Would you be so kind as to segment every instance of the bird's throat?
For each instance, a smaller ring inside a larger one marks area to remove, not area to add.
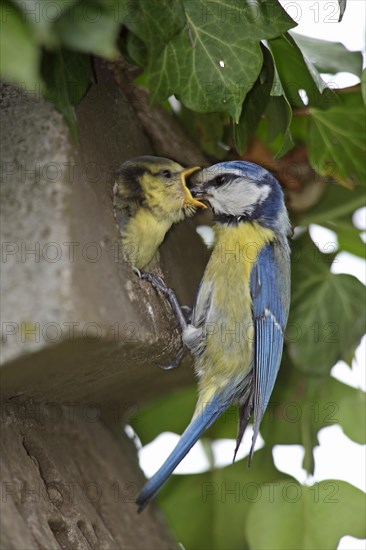
[[[123,232],[122,237],[123,248],[124,252],[133,265],[139,269],[145,269],[155,255],[167,232],[170,228],[172,224],[170,220],[158,219],[147,209],[140,208],[134,217],[129,220]]]

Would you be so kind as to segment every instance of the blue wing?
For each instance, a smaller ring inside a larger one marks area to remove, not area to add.
[[[255,338],[253,370],[253,396],[254,430],[252,447],[250,457],[252,457],[255,441],[258,435],[261,421],[269,401],[276,379],[280,365],[282,355],[285,329],[288,315],[290,295],[290,260],[287,242],[282,244],[277,242],[266,245],[260,252],[256,263],[251,272],[250,288],[252,297]]]

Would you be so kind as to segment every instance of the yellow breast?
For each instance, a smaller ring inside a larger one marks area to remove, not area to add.
[[[169,219],[165,218],[157,219],[148,209],[140,208],[134,217],[129,220],[122,235],[122,240],[124,252],[133,265],[139,269],[145,268],[153,258],[164,238],[172,223]]]
[[[196,369],[200,379],[200,404],[207,402],[218,389],[226,387],[228,382],[239,383],[244,378],[250,367],[252,356],[254,334],[252,316],[252,302],[250,292],[250,275],[259,253],[263,247],[274,239],[274,232],[262,227],[256,223],[242,222],[235,227],[221,225],[216,228],[216,243],[204,276],[204,283],[212,286],[212,293],[211,302],[207,317],[204,336],[206,344],[205,351],[198,359],[196,363]]]

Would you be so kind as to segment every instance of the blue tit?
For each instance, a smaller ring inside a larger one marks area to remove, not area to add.
[[[120,227],[124,251],[131,262],[139,270],[145,268],[151,261],[172,225],[193,214],[197,207],[207,207],[200,201],[193,198],[186,184],[185,178],[200,168],[196,167],[185,169],[179,164],[167,158],[148,156],[143,156],[131,159],[122,164],[116,172],[116,178],[114,186],[114,205],[117,222]],[[121,213],[127,215],[127,222],[123,223],[126,219]]]
[[[141,511],[157,493],[177,466],[203,433],[233,402],[239,405],[239,425],[234,460],[249,420],[253,416],[253,437],[249,458],[251,462],[261,422],[273,389],[280,365],[290,301],[290,251],[288,241],[291,229],[282,191],[278,182],[267,170],[251,162],[234,161],[217,164],[195,175],[196,185],[191,189],[193,196],[208,203],[213,211],[215,238],[215,244],[200,285],[190,323],[183,332],[183,341],[194,356],[199,395],[194,415],[175,448],[158,471],[146,484],[136,500]]]

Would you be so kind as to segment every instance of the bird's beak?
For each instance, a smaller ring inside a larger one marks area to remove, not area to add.
[[[191,193],[194,198],[200,198],[205,199],[206,197],[206,193],[204,188],[202,184],[198,184],[191,187],[190,190]]]
[[[194,166],[183,170],[180,174],[180,178],[181,184],[185,193],[185,202],[193,206],[202,208],[206,209],[208,207],[204,203],[200,201],[193,197],[189,188],[187,187],[186,178],[195,172],[202,169],[200,167]]]

